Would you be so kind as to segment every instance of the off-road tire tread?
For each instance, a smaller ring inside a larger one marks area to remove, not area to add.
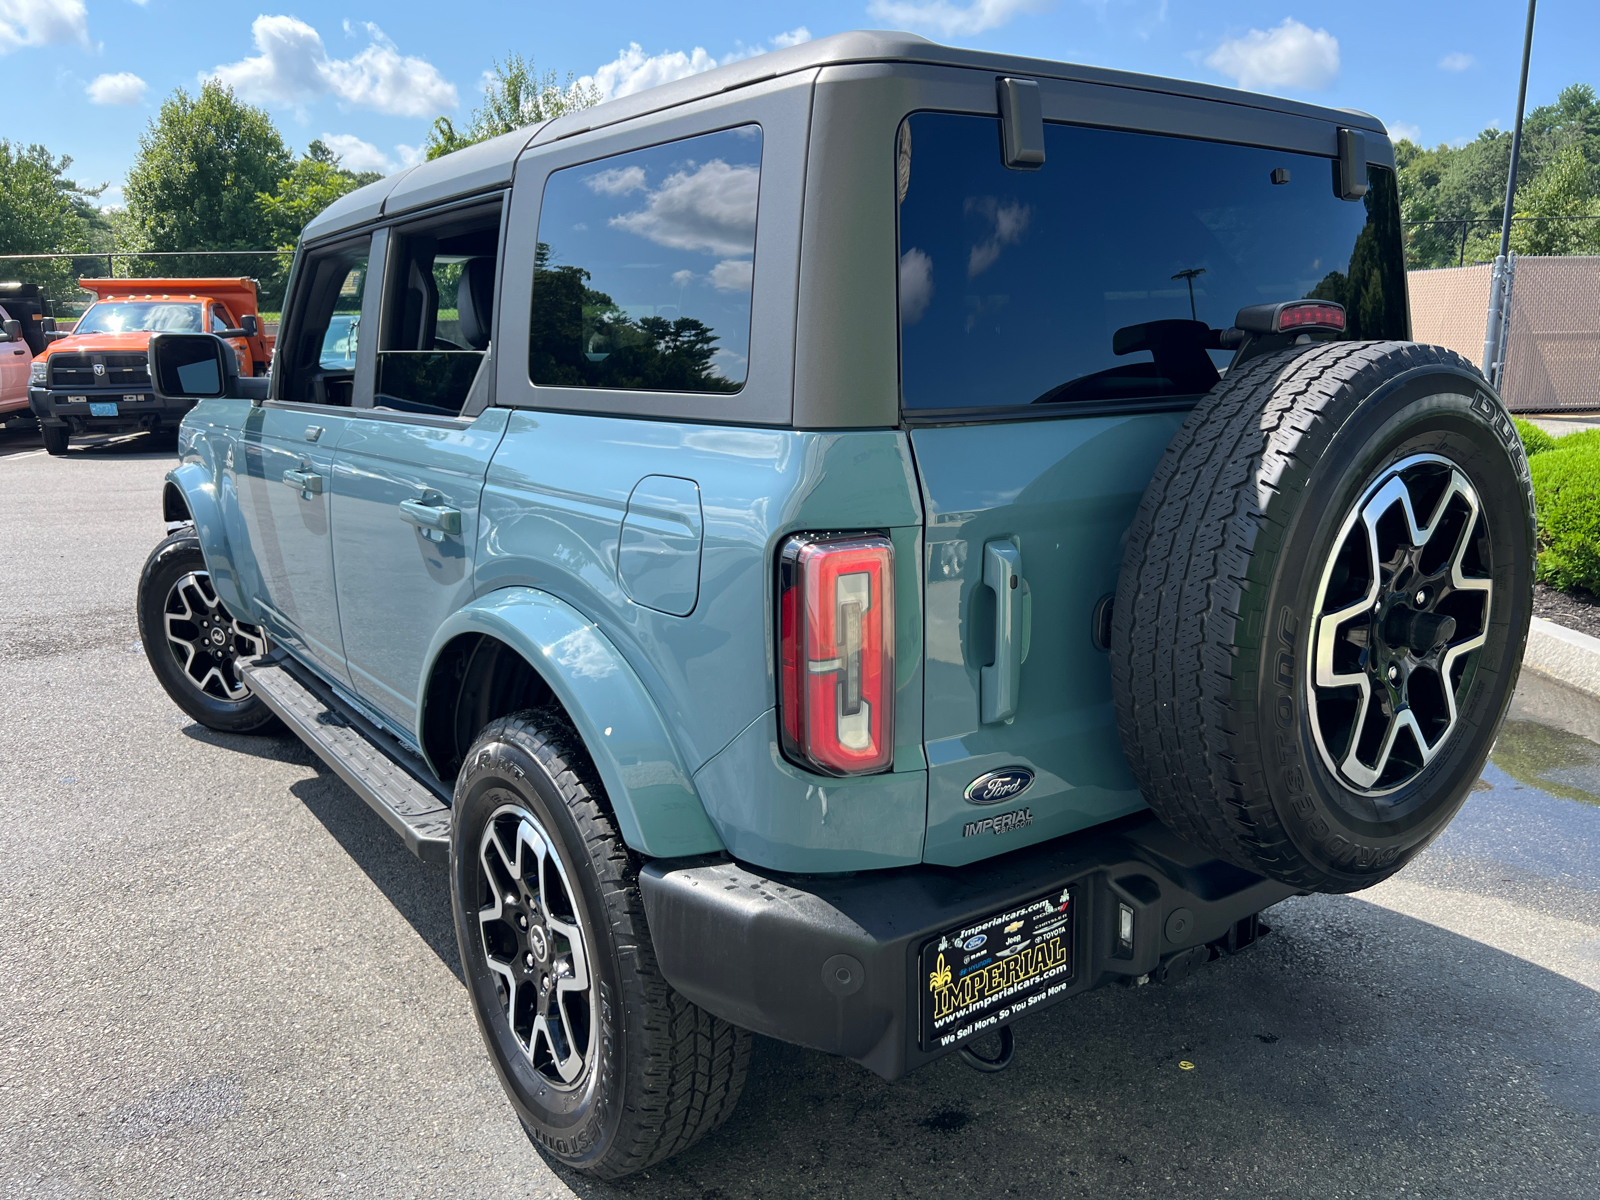
[[[644,1063],[642,1093],[623,1099],[624,1109],[612,1148],[588,1171],[601,1178],[618,1179],[679,1153],[720,1126],[732,1114],[746,1081],[752,1045],[751,1033],[707,1013],[678,994],[661,974],[653,949],[638,881],[639,861],[624,843],[598,775],[567,715],[556,706],[510,714],[487,725],[466,757],[469,763],[480,748],[496,740],[514,743],[538,762],[555,785],[582,836],[606,906],[604,915],[621,967],[625,1061]]]
[[[1246,589],[1266,586],[1259,569],[1249,578],[1257,550],[1276,554],[1315,462],[1361,399],[1405,370],[1436,365],[1474,370],[1464,358],[1443,348],[1404,342],[1334,342],[1294,348],[1251,361],[1229,375],[1189,414],[1154,473],[1130,529],[1114,608],[1111,665],[1119,732],[1132,771],[1152,810],[1181,837],[1243,867],[1310,891],[1346,891],[1378,881],[1387,871],[1358,882],[1330,874],[1308,860],[1293,843],[1272,803],[1259,765],[1267,760],[1251,713],[1242,712],[1232,695]]]

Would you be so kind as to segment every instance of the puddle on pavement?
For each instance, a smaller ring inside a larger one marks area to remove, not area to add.
[[[1524,670],[1503,728],[1483,774],[1458,814],[1425,854],[1442,865],[1452,860],[1499,864],[1512,870],[1504,873],[1600,893],[1600,701],[1533,672]]]

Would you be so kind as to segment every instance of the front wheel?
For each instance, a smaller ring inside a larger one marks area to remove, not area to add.
[[[49,424],[41,421],[40,425],[42,441],[47,454],[51,456],[63,456],[67,454],[70,432],[68,426]]]
[[[268,644],[259,627],[239,621],[227,612],[214,590],[194,528],[188,525],[174,532],[151,552],[140,580],[137,599],[138,622],[142,645],[159,682],[174,702],[203,726],[225,733],[275,732],[279,724],[272,712],[248,689],[238,668],[239,661],[265,654]]]
[[[488,725],[467,753],[455,790],[451,858],[452,897],[461,956],[475,1016],[504,1088],[531,1139],[564,1164],[602,1178],[619,1178],[679,1152],[721,1124],[734,1109],[746,1078],[751,1035],[701,1010],[676,993],[660,974],[651,944],[632,856],[617,832],[599,781],[564,713],[546,709],[513,714]]]

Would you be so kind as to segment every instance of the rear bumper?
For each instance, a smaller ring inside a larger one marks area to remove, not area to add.
[[[655,860],[642,869],[640,883],[656,954],[665,977],[684,997],[732,1023],[774,1038],[849,1057],[890,1080],[957,1049],[963,1039],[931,1039],[922,1029],[922,950],[942,934],[1043,895],[1071,888],[1075,906],[1071,981],[1026,1006],[1029,1013],[1107,982],[1175,978],[1253,935],[1253,915],[1297,891],[1199,853],[1172,835],[1147,812],[1075,835],[961,868],[918,866],[839,877],[774,877],[726,860]],[[1134,912],[1132,947],[1119,943],[1120,907]]]
[[[106,392],[90,390],[73,393],[51,388],[30,387],[28,397],[30,410],[44,423],[69,426],[74,433],[116,432],[155,428],[176,428],[196,402],[191,399],[160,399],[146,386],[129,391]],[[94,415],[90,405],[115,404],[116,415]],[[138,395],[138,400],[124,400],[125,396]],[[69,396],[82,396],[81,400]]]

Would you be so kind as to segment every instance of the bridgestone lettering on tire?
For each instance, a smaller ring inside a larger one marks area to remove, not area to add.
[[[724,1122],[736,1105],[748,1069],[751,1035],[699,1009],[672,990],[656,965],[637,882],[637,864],[617,832],[600,783],[576,733],[558,709],[543,709],[504,717],[486,727],[468,752],[455,787],[450,883],[460,949],[475,1016],[505,1091],[531,1139],[566,1165],[603,1178],[619,1178],[680,1152]]]
[[[1113,615],[1112,671],[1119,730],[1134,775],[1155,813],[1188,841],[1251,870],[1310,891],[1353,891],[1398,871],[1449,822],[1481,772],[1516,682],[1532,609],[1534,508],[1526,459],[1504,407],[1469,363],[1447,350],[1413,344],[1344,342],[1301,347],[1245,363],[1203,398],[1176,435],[1152,478],[1129,533]]]

